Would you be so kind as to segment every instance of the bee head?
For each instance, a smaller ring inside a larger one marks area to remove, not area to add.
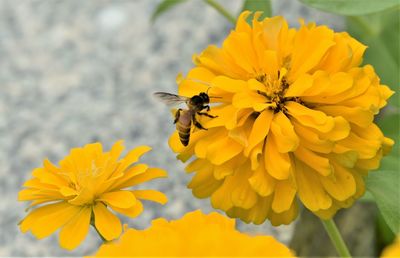
[[[209,97],[207,93],[203,92],[202,91],[199,95],[199,96],[202,100],[204,104],[208,104],[210,100],[209,101]]]

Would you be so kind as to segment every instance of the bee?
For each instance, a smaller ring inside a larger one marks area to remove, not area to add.
[[[210,109],[209,103],[210,99],[209,95],[205,92],[201,92],[201,93],[192,97],[186,97],[164,92],[155,92],[153,95],[163,102],[168,105],[175,105],[181,103],[186,103],[188,109],[178,109],[175,115],[174,123],[178,132],[181,143],[185,146],[187,146],[189,142],[191,130],[192,123],[197,129],[207,130],[198,122],[196,118],[196,114],[202,116],[206,116],[210,118],[215,118],[218,116],[214,116],[207,113]]]

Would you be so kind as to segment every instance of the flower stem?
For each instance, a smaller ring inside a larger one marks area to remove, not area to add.
[[[236,18],[228,12],[225,8],[215,1],[213,0],[204,0],[205,2],[214,8],[228,20],[232,23],[235,24],[236,22]]]
[[[91,221],[90,225],[91,223],[91,225],[96,231],[103,242],[104,243],[108,242],[101,234],[97,228],[94,223],[94,221]]]
[[[341,257],[347,257],[351,258],[350,252],[349,252],[347,247],[333,219],[328,219],[330,220],[321,220],[324,226],[324,227],[328,234],[338,253]]]

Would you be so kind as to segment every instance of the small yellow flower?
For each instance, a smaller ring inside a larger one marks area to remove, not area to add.
[[[213,257],[233,257],[242,256],[251,257],[293,257],[293,255],[287,247],[280,243],[270,236],[250,236],[242,233],[236,230],[234,220],[225,217],[215,212],[205,215],[200,210],[188,213],[180,219],[169,222],[162,218],[153,220],[151,227],[145,230],[127,229],[119,241],[103,244],[95,256],[100,257],[106,256],[113,257],[157,256],[170,257],[198,257],[202,256]]]
[[[141,200],[149,200],[164,204],[168,200],[163,193],[153,190],[129,190],[125,188],[137,185],[155,178],[166,177],[166,171],[156,168],[149,168],[144,164],[131,165],[138,161],[139,157],[151,149],[146,146],[141,146],[131,150],[123,159],[117,160],[124,148],[121,141],[117,141],[109,152],[103,152],[101,143],[88,144],[81,148],[75,148],[71,150],[70,155],[66,157],[59,163],[59,168],[46,159],[42,168],[34,169],[32,173],[33,177],[23,185],[26,189],[19,191],[19,201],[32,201],[30,208],[36,207],[20,222],[20,229],[24,233],[30,230],[35,237],[39,239],[46,237],[61,228],[59,242],[62,247],[70,250],[76,248],[87,235],[91,222],[105,240],[111,240],[118,238],[122,231],[121,223],[118,217],[109,209],[133,218],[139,215],[143,209]]]
[[[399,258],[400,256],[400,237],[397,237],[394,242],[390,245],[386,247],[385,248],[382,253],[380,257],[383,258],[388,258],[393,257]]]
[[[224,41],[221,48],[210,46],[193,60],[197,66],[188,72],[187,79],[180,80],[178,94],[189,97],[207,91],[212,102],[210,114],[218,118],[198,116],[198,120],[207,130],[195,130],[187,147],[182,146],[176,131],[170,138],[170,146],[184,163],[195,155],[195,159],[187,166],[187,171],[196,173],[188,186],[198,198],[210,198],[214,208],[224,210],[230,216],[258,224],[268,218],[273,225],[288,224],[296,218],[298,211],[297,198],[312,212],[324,219],[332,217],[338,209],[348,207],[365,192],[364,179],[369,170],[377,169],[383,155],[389,151],[394,142],[385,136],[372,120],[393,93],[387,86],[381,84],[371,65],[360,66],[366,47],[345,32],[336,33],[327,27],[302,23],[299,29],[289,28],[283,17],[267,18],[259,22],[260,13],[255,14],[251,26],[245,22],[250,12],[240,14],[236,27]]]

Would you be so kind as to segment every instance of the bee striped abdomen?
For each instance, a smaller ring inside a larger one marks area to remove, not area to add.
[[[184,125],[182,124],[178,121],[176,128],[177,128],[180,140],[183,145],[186,146],[188,145],[190,139],[190,135],[191,125]]]
[[[191,118],[192,114],[191,112],[187,110],[182,110],[184,111],[181,111],[179,118],[176,124],[176,128],[178,132],[181,143],[185,146],[187,146],[189,142],[190,138],[191,124]]]

